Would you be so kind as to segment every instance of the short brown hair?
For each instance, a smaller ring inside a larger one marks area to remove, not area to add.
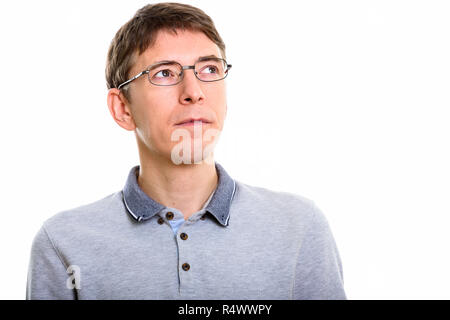
[[[176,29],[185,30],[198,31],[202,32],[219,47],[224,59],[225,57],[225,44],[216,29],[214,23],[210,17],[201,10],[190,5],[170,2],[151,4],[145,6],[138,10],[131,20],[130,20],[119,29],[111,43],[108,51],[106,68],[105,72],[107,85],[108,89],[112,88],[116,88],[122,83],[128,80],[130,70],[136,58],[154,44],[157,32],[161,30],[166,30],[177,34]],[[124,91],[125,98],[129,99],[126,89]]]

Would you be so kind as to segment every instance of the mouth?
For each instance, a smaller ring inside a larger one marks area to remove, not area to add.
[[[211,122],[205,119],[188,119],[176,124],[176,126],[187,126],[202,125],[206,125],[211,123]]]

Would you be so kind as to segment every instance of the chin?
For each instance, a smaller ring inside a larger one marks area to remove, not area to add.
[[[199,164],[206,163],[210,164],[214,162],[213,158],[214,150],[216,143],[210,142],[204,142],[200,140],[193,141],[193,140],[187,143],[183,142],[176,143],[173,147],[169,152],[169,157],[173,163],[177,165],[184,164]]]

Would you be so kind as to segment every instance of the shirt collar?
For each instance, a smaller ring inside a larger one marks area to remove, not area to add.
[[[151,198],[142,190],[138,184],[137,179],[140,167],[139,164],[130,170],[123,192],[123,201],[129,213],[137,222],[150,219],[166,207]],[[232,199],[233,199],[236,189],[236,183],[227,173],[221,165],[215,162],[215,166],[218,177],[218,184],[207,204],[205,210],[214,216],[219,223],[224,226],[228,226],[229,222],[229,213]]]

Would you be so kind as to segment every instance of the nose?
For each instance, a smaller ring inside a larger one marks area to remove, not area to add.
[[[184,70],[183,79],[180,84],[181,91],[180,98],[180,104],[194,104],[201,103],[205,100],[205,96],[203,92],[201,87],[200,80],[196,78],[195,74],[193,69],[187,69],[189,70]]]

